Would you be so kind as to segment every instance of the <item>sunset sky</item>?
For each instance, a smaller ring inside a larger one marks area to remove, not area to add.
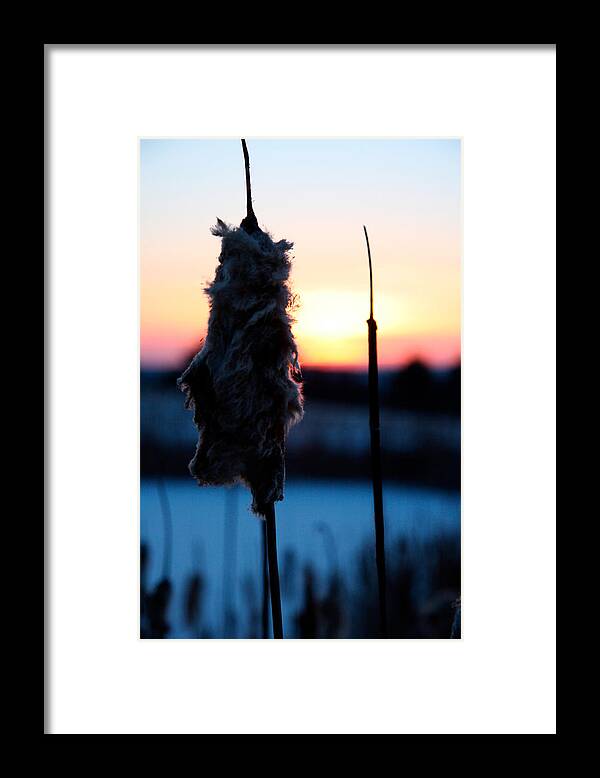
[[[419,357],[433,366],[453,365],[460,357],[460,262],[461,240],[460,189],[460,140],[254,140],[248,137],[254,206],[260,226],[277,238],[294,241],[292,286],[299,299],[294,330],[303,366],[365,368],[367,361],[368,263],[362,225],[367,224],[374,266],[375,300],[380,366],[393,367]],[[180,368],[206,331],[208,308],[203,286],[213,278],[221,241],[209,233],[217,217],[237,225],[245,215],[244,161],[239,140],[141,140],[140,229],[141,251],[141,362],[145,368]]]

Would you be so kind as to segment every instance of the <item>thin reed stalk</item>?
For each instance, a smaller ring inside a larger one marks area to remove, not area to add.
[[[266,521],[260,521],[261,540],[262,574],[262,611],[261,615],[262,627],[262,635],[263,639],[269,638],[269,585],[268,563],[267,544],[267,526]]]
[[[267,508],[265,519],[266,527],[269,582],[273,628],[273,637],[276,639],[283,639],[283,630],[279,576],[277,554],[276,529],[276,524],[274,503],[271,503]]]
[[[368,378],[370,439],[371,449],[371,470],[374,506],[375,539],[376,561],[378,584],[379,620],[380,637],[388,637],[386,581],[385,543],[381,454],[379,386],[377,347],[377,323],[373,316],[373,279],[371,254],[367,228],[363,226],[367,246],[369,265],[370,291],[370,315],[367,321],[368,329]]]

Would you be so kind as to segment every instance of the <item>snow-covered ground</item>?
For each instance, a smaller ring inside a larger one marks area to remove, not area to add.
[[[228,585],[225,576],[230,572],[231,605],[238,612],[237,635],[245,636],[244,617],[248,597],[253,593],[259,598],[261,582],[261,522],[249,512],[250,494],[243,488],[198,488],[191,479],[168,479],[164,482],[172,517],[172,555],[170,575],[174,589],[168,616],[172,627],[170,637],[191,637],[183,621],[183,595],[186,579],[199,568],[205,580],[203,607],[203,626],[214,635],[223,635],[224,592]],[[335,563],[342,572],[345,586],[352,591],[357,557],[362,547],[373,542],[372,498],[370,482],[345,481],[293,480],[287,482],[285,501],[277,505],[278,546],[282,583],[284,621],[292,618],[298,607],[297,588],[285,584],[309,562],[318,573],[330,573]],[[384,492],[387,545],[389,550],[401,537],[412,543],[441,534],[460,534],[460,496],[456,493],[386,484]],[[158,485],[155,480],[143,479],[141,486],[141,540],[149,547],[148,585],[156,584],[162,573],[165,529]],[[225,547],[229,550],[224,570]]]

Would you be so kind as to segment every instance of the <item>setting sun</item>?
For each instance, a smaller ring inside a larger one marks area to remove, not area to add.
[[[348,339],[354,337],[363,337],[365,332],[365,323],[369,313],[369,305],[368,294],[349,291],[323,290],[314,290],[302,294],[299,300],[299,307],[295,315],[296,323],[293,329],[298,338]],[[375,313],[380,333],[398,332],[401,328],[400,314],[394,301],[381,294],[377,299],[377,309]]]
[[[368,316],[368,296],[354,291],[312,290],[299,295],[299,306],[295,314],[294,332],[299,344],[301,360],[305,363],[323,366],[355,366],[363,363],[366,356],[366,320]],[[382,295],[378,301],[376,314],[380,335],[401,331],[401,318],[393,300]]]

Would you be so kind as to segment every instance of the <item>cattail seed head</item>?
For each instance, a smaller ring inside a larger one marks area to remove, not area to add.
[[[177,383],[186,394],[186,407],[193,409],[195,423],[199,431],[199,441],[189,469],[200,485],[223,485],[241,481],[249,486],[253,495],[252,510],[262,517],[268,505],[283,498],[285,441],[289,428],[303,417],[303,398],[298,376],[297,350],[291,328],[290,308],[293,300],[288,284],[291,262],[289,254],[294,244],[284,240],[275,243],[269,234],[259,229],[250,234],[244,229],[230,226],[219,220],[211,232],[223,240],[214,281],[204,289],[211,302],[207,336],[201,348]]]

